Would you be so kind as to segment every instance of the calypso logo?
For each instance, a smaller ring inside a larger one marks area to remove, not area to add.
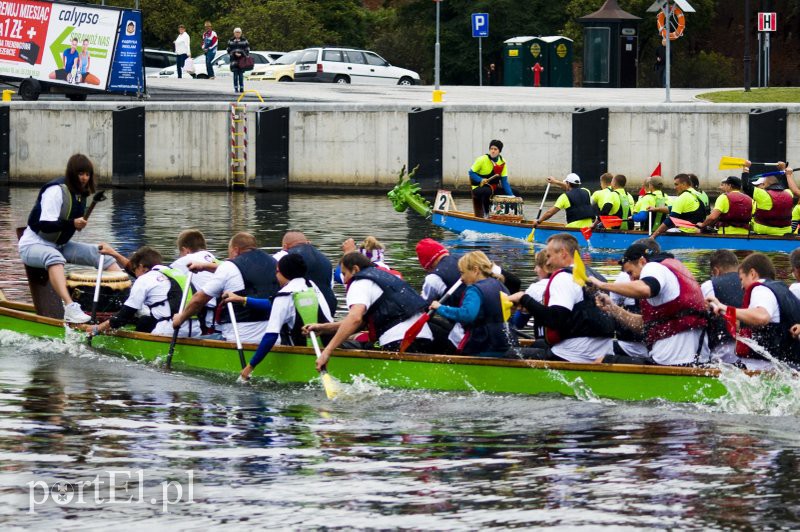
[[[73,7],[72,11],[68,11],[64,10],[59,13],[58,20],[73,24],[78,27],[85,23],[90,24],[97,24],[99,20],[99,14],[95,13],[79,12],[77,8]]]

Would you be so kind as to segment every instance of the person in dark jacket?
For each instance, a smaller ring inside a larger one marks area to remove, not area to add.
[[[742,306],[744,292],[738,273],[739,260],[733,252],[727,249],[716,249],[709,257],[709,270],[711,278],[700,285],[704,298],[715,298],[724,304],[738,307]],[[726,363],[734,363],[739,359],[735,355],[735,340],[727,330],[723,318],[715,315],[709,321],[708,331],[709,347],[711,349],[713,358],[719,358]]]
[[[228,41],[227,51],[230,57],[230,67],[233,77],[234,91],[240,93],[244,91],[244,71],[240,66],[239,60],[249,55],[250,51],[249,41],[243,36],[241,28],[238,27],[234,29],[233,38]]]

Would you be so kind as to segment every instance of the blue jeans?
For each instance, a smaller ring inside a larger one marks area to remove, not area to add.
[[[215,77],[213,66],[213,61],[215,57],[216,53],[216,49],[212,50],[206,51],[205,58],[206,62],[207,74],[208,78]]]
[[[236,68],[230,68],[233,75],[233,79],[234,89],[243,91],[244,81],[244,71],[240,69]]]
[[[177,73],[178,78],[182,78],[182,73],[185,62],[188,56],[187,54],[178,54],[177,57],[176,61]]]

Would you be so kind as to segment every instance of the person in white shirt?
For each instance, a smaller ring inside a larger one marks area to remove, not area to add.
[[[175,52],[177,56],[176,60],[177,74],[177,78],[182,78],[182,73],[186,60],[190,55],[190,37],[186,30],[185,26],[182,24],[178,26],[178,36],[174,42]]]
[[[213,298],[219,298],[224,291],[233,292],[238,295],[263,299],[271,299],[279,289],[276,273],[277,263],[274,258],[257,247],[255,236],[245,232],[239,232],[231,239],[228,246],[229,259],[215,266],[213,276],[191,299],[182,313],[176,314],[173,320],[174,327],[178,327],[183,321],[196,314]],[[269,318],[269,310],[236,306],[234,310],[241,341],[247,343],[254,343],[261,340]],[[234,329],[227,308],[219,307],[215,321],[218,332],[211,335],[203,335],[210,339],[223,339],[230,342],[235,339]]]
[[[358,252],[352,252],[343,256],[341,260],[342,275],[347,286],[346,304],[349,312],[342,321],[330,323],[306,325],[303,329],[304,333],[313,332],[333,335],[332,339],[326,346],[317,362],[318,371],[325,367],[333,351],[364,325],[369,325],[370,341],[379,343],[381,349],[387,351],[398,350],[406,333],[415,322],[422,317],[427,304],[408,283],[385,271],[379,269],[365,256]],[[407,350],[410,353],[429,352],[433,337],[430,328],[425,323],[416,339]]]
[[[620,262],[624,270],[631,278],[630,282],[607,283],[591,277],[589,281],[599,289],[640,300],[642,315],[634,314],[613,303],[607,294],[599,294],[596,299],[599,306],[631,330],[644,332],[652,360],[659,365],[689,365],[704,361],[709,354],[705,330],[707,323],[706,305],[699,285],[685,266],[668,253],[655,253],[643,244],[633,244],[625,252]]]
[[[550,277],[541,303],[535,301],[533,297],[523,292],[516,293],[509,297],[512,302],[520,304],[534,319],[537,325],[545,326],[545,337],[550,347],[543,350],[523,350],[524,356],[530,358],[587,363],[599,363],[608,355],[613,353],[614,322],[597,308],[594,301],[584,288],[575,282],[572,272],[575,254],[580,247],[574,236],[566,233],[560,233],[547,238],[547,268],[554,272]]]
[[[41,188],[35,204],[29,215],[26,228],[18,244],[18,250],[23,264],[33,268],[46,269],[51,286],[64,303],[64,321],[71,323],[87,323],[91,317],[84,313],[78,303],[73,301],[67,287],[64,267],[65,263],[98,266],[100,254],[97,246],[71,241],[74,234],[87,226],[88,220],[84,217],[88,196],[95,191],[93,163],[84,154],[74,154],[68,159],[65,176],[47,183]],[[107,257],[103,262],[104,269],[116,271],[121,270],[111,257]]]
[[[742,305],[744,292],[738,273],[739,261],[737,257],[730,249],[718,249],[713,251],[709,257],[709,270],[712,277],[701,284],[701,290],[705,299],[715,298],[724,304],[738,307]],[[736,363],[740,360],[735,354],[735,346],[736,342],[728,330],[722,317],[714,316],[709,321],[708,334],[710,351],[713,359],[719,359],[727,363]]]
[[[189,229],[181,232],[177,239],[177,246],[179,257],[169,266],[187,275],[191,270],[193,274],[191,282],[194,292],[202,289],[212,278],[217,266],[220,262],[213,253],[208,250],[204,234],[196,229]],[[212,297],[198,315],[205,334],[214,327],[214,314],[216,307],[216,299]]]
[[[742,308],[735,308],[735,320],[741,324],[739,336],[750,339],[759,345],[761,349],[753,349],[744,342],[738,341],[736,345],[736,354],[747,359],[763,359],[762,349],[778,359],[794,363],[800,362],[800,343],[795,340],[790,332],[791,327],[800,321],[800,303],[784,283],[775,280],[775,267],[766,255],[759,253],[753,253],[744,259],[739,266],[739,275],[744,292]],[[727,316],[731,308],[712,296],[708,301],[713,311],[718,315]],[[745,360],[748,368],[752,367],[750,360]]]
[[[274,298],[274,302],[239,296],[227,291],[222,295],[225,303],[230,302],[246,305],[269,305],[271,309],[266,331],[260,342],[259,346],[248,364],[241,372],[242,379],[248,379],[256,366],[263,360],[275,345],[310,345],[310,340],[302,335],[302,326],[307,323],[330,323],[333,318],[325,297],[314,282],[305,278],[307,271],[305,260],[298,254],[287,254],[278,261],[277,277],[281,288]]]
[[[94,336],[112,329],[116,329],[135,322],[137,331],[163,336],[172,336],[174,331],[172,324],[172,316],[178,309],[186,281],[186,275],[162,265],[162,254],[147,245],[140,248],[127,259],[121,255],[109,245],[104,243],[99,251],[103,254],[116,258],[117,262],[131,271],[136,277],[127,299],[120,310],[111,318],[97,325],[84,325],[80,328]],[[178,337],[196,336],[200,335],[200,328],[196,320],[187,320],[178,331]]]
[[[792,274],[794,278],[797,282],[791,284],[789,288],[792,293],[800,300],[800,248],[799,248],[792,251],[789,258],[790,263],[792,270]]]

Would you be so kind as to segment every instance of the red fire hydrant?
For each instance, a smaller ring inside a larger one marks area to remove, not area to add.
[[[537,62],[531,69],[533,72],[534,77],[533,86],[536,87],[541,87],[541,72],[544,68]]]

